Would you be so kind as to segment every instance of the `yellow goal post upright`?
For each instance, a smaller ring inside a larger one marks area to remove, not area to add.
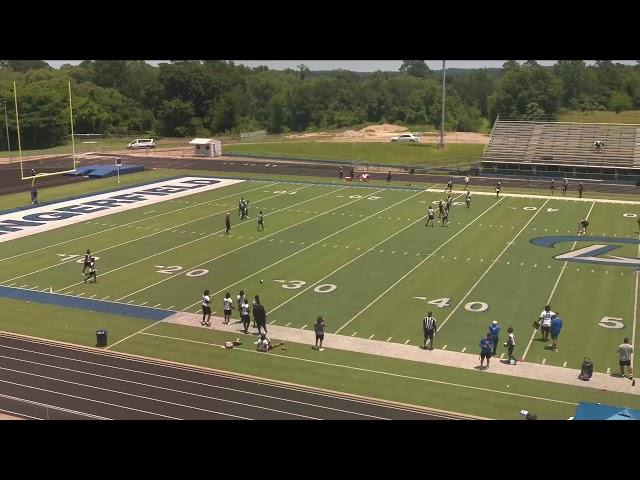
[[[32,186],[35,185],[36,179],[44,177],[76,172],[76,164],[75,141],[73,121],[73,113],[71,89],[71,81],[68,82],[69,104],[70,121],[72,145],[72,151],[73,169],[42,173],[38,173],[34,175],[25,176],[21,149],[21,140],[19,123],[18,104],[16,82],[13,82],[14,90],[14,98],[16,114],[16,121],[20,168],[21,176],[21,180],[32,180]]]

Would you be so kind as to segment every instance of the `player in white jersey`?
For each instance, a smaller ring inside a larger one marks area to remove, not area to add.
[[[447,207],[446,206],[443,210],[442,215],[442,222],[441,226],[445,226],[445,224],[446,222],[446,226],[449,227],[449,222],[448,218],[449,214],[449,211]]]
[[[465,176],[465,180],[464,178],[465,184],[465,189],[468,189],[469,184],[469,180],[470,180],[469,176]]]
[[[467,207],[468,208],[470,208],[471,198],[470,192],[468,190],[465,198]]]
[[[227,292],[223,301],[224,319],[224,324],[229,324],[232,308],[233,310],[233,302],[231,298],[231,293]]]
[[[248,335],[248,330],[250,322],[250,306],[247,301],[247,300],[243,298],[243,301],[240,307],[241,316],[241,320],[244,328],[244,333]]]
[[[428,213],[428,218],[426,223],[425,226],[428,226],[430,222],[431,224],[431,226],[434,227],[434,218],[435,214],[434,210],[432,206],[429,206]]]
[[[202,297],[202,305],[203,317],[200,325],[206,326],[210,326],[211,310],[210,306],[211,300],[209,294],[210,294],[209,290],[205,290]]]
[[[550,331],[552,318],[556,315],[551,309],[550,305],[546,305],[540,315],[539,320],[542,338],[543,341],[547,341]]]

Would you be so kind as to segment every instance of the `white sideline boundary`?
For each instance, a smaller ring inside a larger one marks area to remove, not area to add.
[[[591,202],[607,204],[640,205],[640,201],[609,199],[602,199],[569,197],[529,194],[506,193],[500,192],[500,198],[505,197],[532,199],[547,199],[559,201],[566,201],[590,203]],[[487,192],[470,190],[473,196],[495,196],[495,192]],[[466,190],[455,190],[454,188],[453,192],[457,193],[466,193]],[[430,192],[437,192],[442,193],[440,190],[426,189]]]

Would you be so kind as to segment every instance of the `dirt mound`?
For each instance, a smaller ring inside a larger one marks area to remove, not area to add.
[[[335,136],[344,137],[362,137],[362,133],[352,130],[348,130],[346,131],[345,131],[340,134],[339,134]]]
[[[406,127],[396,125],[388,124],[382,124],[378,125],[371,125],[364,128],[359,131],[365,133],[384,133],[403,132],[408,131]]]

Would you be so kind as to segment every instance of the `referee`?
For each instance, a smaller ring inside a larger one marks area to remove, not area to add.
[[[437,330],[436,320],[432,315],[432,311],[429,311],[427,316],[423,320],[424,342],[424,349],[427,350],[427,342],[429,341],[430,346],[429,350],[433,350],[433,337]]]

